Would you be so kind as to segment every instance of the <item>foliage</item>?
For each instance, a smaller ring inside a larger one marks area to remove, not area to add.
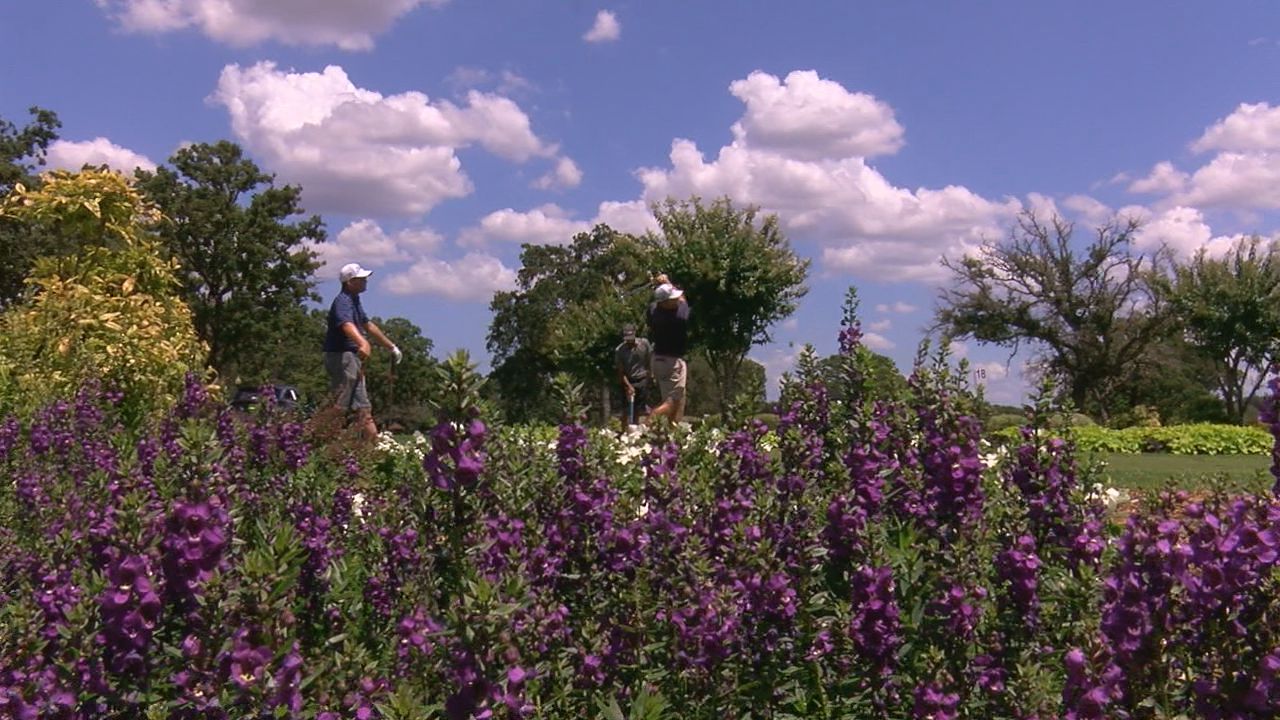
[[[435,367],[435,383],[436,392],[428,401],[437,423],[466,423],[480,416],[487,410],[492,412],[483,395],[486,379],[478,373],[467,351],[458,349]]]
[[[57,131],[62,126],[55,112],[34,106],[28,109],[32,121],[20,130],[11,122],[0,117],[0,195],[6,194],[19,184],[30,187],[35,184],[35,173],[45,164],[44,157],[50,143],[57,139]]]
[[[128,398],[127,415],[136,419],[173,402],[187,370],[201,368],[205,350],[194,331],[190,311],[178,296],[173,263],[166,261],[145,232],[156,215],[126,179],[115,172],[85,170],[80,173],[50,172],[38,190],[15,189],[0,208],[0,213],[37,229],[83,238],[83,249],[74,255],[38,259],[28,283],[32,293],[27,301],[0,314],[0,333],[7,339],[0,349],[0,380],[8,384],[0,390],[0,406],[25,411],[70,394],[88,380],[99,380]]]
[[[165,249],[179,262],[183,296],[193,312],[197,331],[209,349],[208,363],[229,380],[258,381],[240,369],[270,363],[269,350],[279,331],[280,319],[305,300],[315,299],[310,276],[319,266],[308,244],[325,240],[324,226],[319,216],[288,222],[302,213],[299,186],[274,186],[274,176],[263,172],[233,142],[221,141],[213,144],[197,143],[178,150],[169,160],[171,167],[160,166],[153,172],[138,170],[139,188],[162,210],[163,218],[155,228]]]
[[[1086,452],[1117,453],[1138,453],[1161,452],[1186,455],[1263,454],[1270,453],[1272,445],[1271,435],[1262,427],[1204,423],[1162,426],[1135,426],[1119,429],[1096,426],[1080,426],[1071,428],[1070,435],[1080,450]],[[1016,442],[1020,437],[1016,428],[1007,428],[989,433],[988,437],[997,442]]]
[[[1160,258],[1144,256],[1130,249],[1137,223],[1109,223],[1098,228],[1094,239],[1082,252],[1073,245],[1074,225],[1054,215],[1047,225],[1031,213],[1024,214],[1005,242],[986,245],[982,253],[946,263],[954,273],[955,285],[943,293],[937,320],[948,336],[1016,348],[1026,342],[1045,350],[1045,371],[1057,378],[1075,408],[1106,418],[1113,410],[1112,395],[1145,366],[1152,344],[1169,334],[1169,317],[1151,285],[1152,272]]]
[[[45,162],[45,154],[50,143],[57,139],[57,132],[61,124],[54,112],[37,107],[28,109],[32,120],[20,130],[10,121],[0,118],[0,199],[19,185],[30,189],[40,184],[36,172]],[[15,301],[25,289],[24,280],[29,274],[36,257],[49,254],[53,244],[50,238],[36,235],[27,224],[0,214],[0,309]]]
[[[271,336],[263,339],[253,354],[245,356],[236,371],[242,385],[287,384],[298,387],[309,405],[319,404],[328,395],[328,377],[323,365],[322,347],[326,326],[326,310],[297,306],[282,312],[275,318],[276,326]],[[372,378],[385,377],[387,373],[376,353],[369,363],[376,368],[370,372]],[[376,381],[369,384],[369,390],[376,398],[378,393],[387,391]],[[380,397],[374,404],[375,411],[386,408],[385,399]]]
[[[1163,279],[1160,285],[1192,348],[1211,365],[1217,391],[1225,405],[1226,416],[1233,422],[1243,423],[1246,409],[1266,379],[1264,373],[1277,362],[1277,340],[1280,336],[1280,251],[1274,242],[1264,244],[1257,236],[1238,240],[1223,258],[1211,258],[1203,247],[1189,262],[1175,266],[1172,277]]]
[[[647,297],[649,272],[647,255],[637,239],[600,224],[589,232],[577,234],[567,246],[523,246],[516,290],[497,293],[490,304],[493,315],[486,343],[492,357],[492,377],[506,415],[513,420],[555,420],[558,416],[554,401],[546,393],[553,374],[567,371],[589,388],[614,382],[614,355],[623,323],[639,323]]]
[[[443,362],[443,421],[428,434],[354,457],[309,452],[300,426],[269,413],[243,419],[213,404],[193,377],[170,414],[134,434],[119,420],[117,400],[90,387],[27,418],[0,419],[0,464],[16,482],[0,484],[0,713],[9,716],[229,718],[629,717],[924,718],[1272,717],[1280,710],[1275,674],[1280,629],[1265,620],[1280,611],[1276,582],[1279,507],[1274,498],[1162,495],[1139,507],[1122,527],[1109,524],[1104,495],[1092,493],[1073,444],[1050,436],[1048,392],[1034,406],[1018,443],[1003,454],[982,454],[961,373],[923,352],[903,401],[852,402],[834,414],[809,362],[795,380],[809,386],[785,408],[776,432],[684,428],[623,435],[580,426],[487,428],[478,416],[482,382],[464,355]],[[842,333],[842,352],[856,359],[856,335]]]
[[[396,365],[388,352],[374,352],[365,365],[371,402],[381,424],[394,422],[408,429],[425,430],[435,423],[429,404],[430,399],[436,394],[440,379],[437,370],[439,363],[432,355],[433,341],[423,335],[419,327],[406,319],[397,317],[385,319],[374,317],[374,321],[403,352],[403,360]],[[310,347],[317,359],[321,345],[319,341]],[[324,377],[324,370],[319,368],[320,377]]]
[[[721,414],[720,399],[725,396],[730,397],[729,418],[738,413],[752,414],[759,411],[766,402],[766,374],[764,366],[750,358],[745,358],[736,380],[737,386],[722,393],[704,352],[696,350],[687,359],[686,414],[692,417]]]
[[[748,352],[754,345],[769,341],[772,326],[790,316],[807,290],[804,284],[810,263],[797,257],[783,234],[776,215],[758,217],[759,209],[753,206],[737,207],[726,197],[707,205],[697,197],[683,201],[669,200],[653,208],[662,235],[651,235],[646,239],[654,245],[653,264],[686,292],[692,309],[690,326],[691,342],[703,351],[720,390],[720,412],[728,412],[733,399],[728,390],[737,387],[737,375]]]
[[[1185,338],[1175,333],[1152,344],[1129,378],[1111,394],[1112,410],[1105,423],[1113,427],[1123,427],[1153,420],[1171,424],[1201,422],[1229,422],[1222,400],[1215,394],[1215,372],[1213,363],[1190,347]]]

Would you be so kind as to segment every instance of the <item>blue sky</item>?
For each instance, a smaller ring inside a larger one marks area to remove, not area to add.
[[[521,242],[561,242],[599,220],[631,232],[652,227],[646,204],[669,195],[725,195],[777,212],[797,251],[813,260],[812,290],[793,319],[777,329],[775,342],[752,353],[776,376],[805,341],[833,352],[841,297],[850,283],[860,288],[869,342],[907,369],[946,274],[937,262],[1003,236],[1016,211],[1031,208],[1072,217],[1083,231],[1115,215],[1143,219],[1139,247],[1219,251],[1241,234],[1275,235],[1280,193],[1280,5],[1268,2],[737,2],[489,0],[65,0],[0,4],[0,41],[11,60],[0,65],[0,116],[21,125],[31,104],[58,111],[63,138],[49,153],[52,167],[105,162],[125,170],[164,162],[183,142],[234,139],[281,181],[302,185],[306,210],[324,215],[329,231],[320,291],[331,297],[337,267],[351,259],[375,268],[366,306],[376,314],[405,316],[419,325],[441,353],[462,346],[483,360],[489,295],[513,282]],[[956,350],[987,369],[988,397],[1015,402],[1025,390],[1023,358],[970,343]]]

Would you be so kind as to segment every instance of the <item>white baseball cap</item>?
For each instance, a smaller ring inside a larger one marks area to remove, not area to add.
[[[339,275],[340,282],[345,283],[354,278],[364,278],[370,276],[372,271],[364,268],[357,263],[349,263],[341,268]]]
[[[654,295],[654,300],[660,302],[668,300],[672,300],[680,298],[683,294],[682,290],[669,283],[660,284],[655,290]]]

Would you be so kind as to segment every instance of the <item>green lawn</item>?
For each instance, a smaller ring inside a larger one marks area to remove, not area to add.
[[[1270,458],[1262,455],[1238,455],[1194,456],[1159,453],[1127,454],[1098,453],[1094,457],[1105,462],[1100,481],[1111,487],[1135,490],[1156,490],[1171,486],[1189,490],[1206,489],[1218,482],[1232,489],[1260,491],[1270,488],[1274,481],[1269,472]],[[1087,456],[1081,460],[1087,462]]]

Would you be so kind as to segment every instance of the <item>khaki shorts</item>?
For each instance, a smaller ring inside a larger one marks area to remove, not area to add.
[[[368,395],[364,375],[361,371],[361,362],[355,352],[324,352],[324,364],[330,380],[330,393],[335,407],[345,410],[355,410],[372,408]]]
[[[679,401],[684,399],[687,385],[687,365],[684,359],[675,357],[654,355],[651,361],[651,370],[660,390],[662,401]]]

